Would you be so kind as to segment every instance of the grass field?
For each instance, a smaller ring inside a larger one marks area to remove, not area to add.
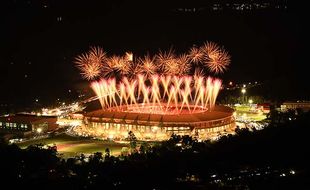
[[[248,119],[255,121],[260,121],[266,119],[266,114],[259,113],[255,113],[251,111],[251,107],[250,106],[242,105],[244,106],[239,106],[235,107],[237,116],[243,116],[245,114]]]
[[[36,139],[23,142],[16,144],[20,147],[24,149],[33,144],[56,145],[58,153],[63,157],[67,158],[68,157],[72,157],[78,155],[82,154],[80,153],[87,154],[91,154],[96,152],[100,152],[104,153],[106,149],[106,148],[110,148],[111,154],[115,156],[120,155],[122,147],[126,147],[130,146],[127,144],[115,143],[117,142],[103,141],[90,139],[75,137],[73,137],[63,134],[60,135],[43,139]]]

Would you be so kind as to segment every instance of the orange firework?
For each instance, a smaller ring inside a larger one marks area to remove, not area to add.
[[[177,59],[172,59],[168,61],[167,60],[164,66],[162,67],[164,68],[163,73],[166,75],[177,75],[179,74],[178,69],[179,69],[179,65]]]
[[[147,55],[143,58],[141,58],[139,59],[140,65],[139,64],[141,73],[149,77],[150,76],[155,74],[157,70],[157,68],[155,64],[155,59],[150,57],[151,56]]]
[[[191,48],[189,52],[188,57],[192,63],[197,64],[203,61],[204,55],[203,50],[202,52],[201,48],[198,48],[194,46],[194,47]]]
[[[161,71],[165,72],[167,70],[166,67],[168,65],[175,60],[175,56],[174,51],[171,47],[170,50],[168,52],[164,52],[160,51],[158,55],[156,57],[156,61],[158,64]],[[165,74],[167,74],[166,72]]]
[[[134,78],[140,74],[141,74],[143,70],[142,70],[141,66],[135,63],[131,63],[129,66],[129,69],[127,75],[129,79],[133,79]]]
[[[220,51],[220,49],[218,45],[216,43],[212,42],[207,42],[203,44],[204,45],[200,47],[200,51],[201,51],[205,54],[210,55],[208,54],[218,53],[216,52]]]
[[[188,73],[190,69],[190,65],[188,63],[188,59],[186,55],[184,54],[176,58],[170,59],[168,62],[167,60],[164,66],[164,74],[169,75],[184,75],[188,74]]]
[[[228,53],[222,48],[219,47],[216,43],[212,42],[206,42],[201,48],[201,50],[205,53],[204,60],[205,58],[205,63],[208,69],[212,72],[217,73],[215,74],[222,73],[227,69],[227,68],[230,63],[230,57]]]
[[[188,56],[185,54],[183,54],[179,56],[177,60],[178,66],[177,72],[179,75],[183,75],[188,74],[188,73],[190,69],[190,65],[188,63]]]
[[[227,68],[227,67],[230,63],[230,57],[228,53],[224,50],[221,50],[221,51],[209,55],[206,61],[209,70],[215,73],[223,73]]]
[[[131,63],[122,57],[116,56],[112,56],[112,57],[108,59],[108,64],[107,64],[109,68],[111,68],[114,72],[119,73],[122,75],[124,75],[128,73],[130,68]]]
[[[195,68],[194,75],[194,79],[196,79],[204,76],[205,74],[203,70],[198,68],[196,70]]]
[[[91,49],[86,53],[80,55],[75,58],[75,62],[77,66],[81,71],[81,73],[82,77],[88,80],[92,80],[100,76],[103,66],[103,65],[106,60],[106,54],[101,48],[97,47],[91,47]]]
[[[105,62],[106,60],[106,54],[103,50],[102,48],[98,47],[91,47],[90,51],[89,52],[90,57],[93,63],[94,62],[101,63],[101,64]]]
[[[100,76],[101,72],[101,67],[102,69],[101,63],[100,65],[98,64],[89,64],[85,65],[86,66],[80,68],[81,70],[81,74],[83,77],[84,78],[88,80],[92,80]]]

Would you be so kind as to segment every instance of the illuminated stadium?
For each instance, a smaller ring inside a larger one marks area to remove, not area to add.
[[[129,111],[115,111],[99,110],[86,114],[87,127],[93,130],[95,136],[99,136],[103,138],[111,138],[122,139],[127,137],[129,131],[132,131],[138,139],[151,140],[163,140],[169,138],[172,134],[187,135],[195,136],[200,139],[206,139],[213,135],[225,131],[230,132],[235,128],[234,119],[232,114],[233,110],[227,107],[221,106],[215,106],[211,113],[206,110],[201,110],[191,113],[185,111],[179,114],[172,114],[144,113]]]
[[[200,47],[193,46],[189,52],[177,56],[171,48],[168,52],[162,52],[153,56],[148,55],[141,58],[134,58],[132,53],[126,53],[125,56],[109,56],[100,48],[93,48],[88,52],[81,55],[76,58],[77,67],[81,70],[82,77],[91,81],[91,87],[95,93],[101,105],[102,109],[86,113],[84,120],[85,125],[75,128],[76,134],[97,137],[105,139],[111,139],[120,140],[125,139],[131,130],[139,140],[164,140],[169,138],[172,134],[196,136],[199,139],[207,139],[220,133],[228,133],[234,130],[235,123],[232,109],[224,106],[220,106],[215,104],[217,96],[221,88],[222,80],[210,76],[206,77],[206,70],[216,74],[223,73],[227,68],[230,63],[230,57],[224,49],[211,42],[207,42]]]

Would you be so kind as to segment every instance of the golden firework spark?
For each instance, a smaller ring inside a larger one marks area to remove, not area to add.
[[[100,76],[103,66],[103,65],[106,60],[106,53],[101,49],[103,48],[95,47],[91,47],[91,49],[86,53],[80,55],[75,58],[75,62],[77,66],[81,71],[81,73],[82,77],[88,80],[92,80]]]
[[[195,80],[204,76],[205,74],[204,70],[199,68],[196,68],[194,72],[194,78]]]
[[[228,53],[224,50],[222,50],[216,53],[211,54],[206,58],[206,62],[209,70],[217,74],[218,73],[223,73],[226,69],[227,71],[227,67],[230,63],[230,57]]]
[[[158,63],[160,71],[161,69],[161,71],[165,71],[168,69],[164,68],[170,63],[175,61],[175,57],[176,57],[174,53],[174,51],[171,47],[168,52],[164,52],[160,51],[158,55],[154,56],[156,57],[156,62]]]
[[[108,59],[108,66],[114,70],[115,72],[119,72],[122,75],[124,75],[128,73],[130,68],[131,63],[127,61],[127,60],[122,57],[118,56],[112,56],[112,57]]]
[[[185,54],[183,54],[179,56],[177,60],[178,66],[178,68],[176,72],[179,74],[177,75],[187,75],[190,69],[190,66],[188,60],[188,56]]]
[[[194,46],[194,47],[191,48],[188,55],[189,58],[192,63],[197,64],[203,61],[204,55],[203,50],[202,52],[201,48],[198,48]]]
[[[141,73],[149,77],[150,76],[155,74],[157,70],[157,68],[155,64],[155,58],[153,58],[148,55],[147,54],[144,58],[140,58],[139,60],[139,64]]]
[[[204,51],[204,62],[206,67],[212,72],[217,73],[215,74],[222,73],[227,69],[227,68],[230,63],[230,57],[228,53],[223,49],[225,48],[220,48],[216,43],[212,42],[207,42],[200,48],[203,53]]]

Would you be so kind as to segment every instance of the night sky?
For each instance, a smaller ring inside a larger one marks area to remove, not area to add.
[[[58,98],[64,100],[76,97],[77,93],[87,90],[87,81],[82,80],[77,69],[73,63],[74,57],[87,50],[91,46],[101,46],[110,54],[122,54],[129,50],[138,55],[143,55],[147,53],[157,53],[159,49],[166,50],[172,47],[178,52],[183,52],[187,50],[194,44],[200,45],[206,41],[213,41],[224,47],[230,54],[232,58],[230,69],[220,77],[226,82],[230,81],[243,82],[258,81],[279,84],[275,89],[280,89],[278,93],[287,92],[287,98],[309,98],[309,88],[307,82],[307,66],[305,46],[306,33],[305,31],[306,23],[303,11],[299,10],[297,5],[287,3],[287,9],[277,9],[251,10],[247,11],[227,10],[217,11],[211,10],[212,1],[201,3],[197,1],[188,1],[192,3],[172,3],[168,4],[163,1],[148,1],[143,4],[119,0],[100,1],[54,0],[33,0],[23,1],[3,0],[1,4],[1,25],[0,82],[1,88],[0,105],[29,106],[37,99],[44,105],[53,104]],[[179,11],[185,8],[196,8],[195,11]]]

